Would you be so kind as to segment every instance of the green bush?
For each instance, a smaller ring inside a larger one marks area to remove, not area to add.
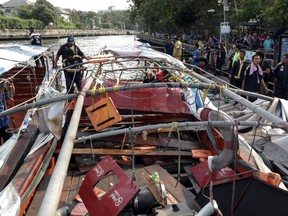
[[[15,17],[6,17],[0,16],[0,28],[5,29],[27,29],[31,27],[35,28],[36,29],[43,29],[44,27],[44,23],[38,20],[30,19],[22,19]]]
[[[75,24],[66,22],[59,22],[59,27],[58,25],[59,29],[76,29],[76,28]]]

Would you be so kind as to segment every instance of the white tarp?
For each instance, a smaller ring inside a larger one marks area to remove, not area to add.
[[[108,51],[109,51],[113,52],[115,56],[127,57],[131,56],[135,56],[144,57],[160,61],[163,60],[164,60],[170,63],[178,66],[184,69],[185,68],[186,68],[183,63],[183,62],[180,61],[167,54],[160,52],[154,50],[150,48],[144,47],[138,46],[140,47],[108,47],[103,50]]]
[[[44,52],[49,48],[46,47],[29,45],[9,44],[3,44],[1,45],[0,46],[0,74],[1,74],[9,70],[19,63],[25,62],[32,58],[33,57],[43,53]]]
[[[3,216],[15,216],[19,215],[20,209],[20,197],[12,182],[6,186],[0,193],[0,215]]]
[[[63,115],[65,107],[65,101],[60,101],[48,105],[41,108],[37,109],[33,116],[34,120],[39,123],[39,128],[42,133],[52,133],[58,140],[61,138],[62,130],[63,123],[64,119]],[[41,96],[42,97],[37,100],[38,101],[46,99],[50,99],[56,96],[60,96],[63,95],[63,94],[50,87],[49,87],[47,88],[46,88]]]

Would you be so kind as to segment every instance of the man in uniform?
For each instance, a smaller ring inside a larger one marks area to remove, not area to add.
[[[81,72],[86,68],[83,67],[76,67],[77,64],[79,66],[79,63],[81,63],[83,58],[88,59],[76,44],[73,36],[69,36],[66,43],[65,44],[61,46],[56,55],[56,57],[54,61],[54,68],[58,67],[57,66],[57,63],[61,55],[62,57],[63,68],[68,67],[70,67],[64,70],[64,74],[66,79],[66,84],[67,92],[72,94],[74,90],[73,85],[76,81],[76,85],[79,91],[81,90],[81,86],[82,76]]]
[[[173,57],[174,57],[179,60],[181,61],[182,55],[182,42],[181,42],[179,37],[176,37],[175,39],[176,41],[174,45],[173,52]]]
[[[30,40],[30,44],[33,45],[38,46],[42,46],[42,35],[40,33],[36,33],[34,32],[34,28],[32,28],[31,27],[29,36]],[[40,60],[43,68],[45,65],[44,57],[42,56],[35,56],[34,59],[35,59],[36,67],[40,67],[41,66],[40,64]]]
[[[234,64],[231,70],[230,79],[230,84],[231,84],[239,88],[243,87],[242,86],[242,84],[244,73],[249,64],[247,60],[245,58],[246,53],[244,50],[240,50],[240,58],[234,62]]]

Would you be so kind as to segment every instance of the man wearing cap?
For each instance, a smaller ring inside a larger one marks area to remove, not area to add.
[[[71,61],[71,53],[75,54],[73,56],[74,59],[82,59],[84,58],[88,60],[89,58],[86,56],[84,54],[76,44],[73,36],[69,36],[66,43],[65,44],[61,46],[56,55],[56,57],[53,64],[54,68],[57,68],[57,63],[59,59],[60,56],[62,56],[62,61],[63,67],[64,69],[67,65],[68,60],[69,58],[69,65],[72,66]],[[71,70],[67,69],[63,71],[66,79],[66,83],[67,91],[70,89],[69,93],[71,93],[71,85],[73,85],[73,81],[74,81],[73,77],[75,77],[72,72]],[[76,63],[74,64],[79,64],[79,60],[78,60],[74,62]]]

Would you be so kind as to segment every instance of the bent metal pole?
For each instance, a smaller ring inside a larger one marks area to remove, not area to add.
[[[237,94],[226,88],[223,88],[222,91],[223,95],[224,95],[231,98],[236,101],[237,101],[241,104],[270,122],[283,125],[282,129],[288,132],[288,122],[287,122],[282,119],[263,109],[254,104],[242,97]],[[207,83],[211,83],[215,84],[215,82],[200,75],[194,72],[193,73],[189,72],[191,73],[187,72],[192,76],[193,76],[203,82]]]
[[[73,147],[79,123],[81,113],[87,91],[93,81],[93,77],[89,77],[82,91],[78,97],[72,116],[72,117],[67,130],[57,161],[55,168],[52,175],[46,192],[40,208],[38,214],[40,216],[55,216],[64,183],[66,177],[70,159],[72,154]]]

